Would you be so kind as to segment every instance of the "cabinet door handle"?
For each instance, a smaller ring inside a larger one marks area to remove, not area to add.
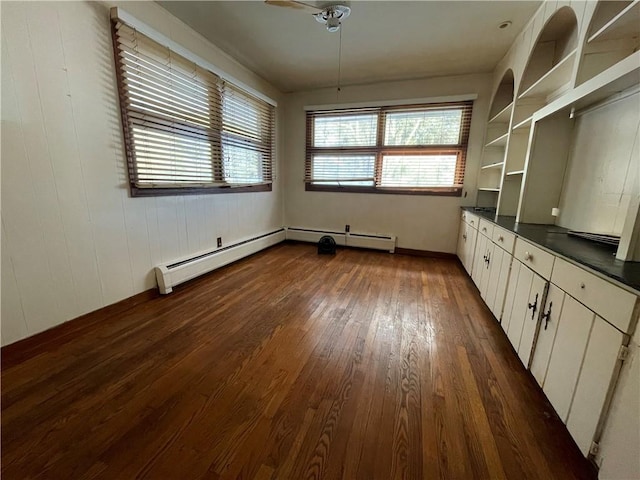
[[[466,242],[467,238],[467,235],[465,234],[463,234],[463,238]]]
[[[580,287],[581,289],[585,289],[586,286],[584,282],[581,282]]]
[[[533,320],[535,316],[535,312],[537,311],[538,298],[538,294],[536,292],[536,295],[534,303],[529,303],[528,306],[529,309],[532,309],[532,315],[531,319]]]
[[[503,236],[499,236],[498,239],[499,242],[503,242],[504,240]]]
[[[526,261],[530,261],[528,260],[532,259],[532,255],[529,252],[525,252],[524,254],[524,258]]]
[[[552,308],[553,302],[549,302],[549,307],[547,312],[542,314],[541,318],[545,321],[544,328],[546,330],[548,326],[548,321],[549,323]]]
[[[487,228],[485,226],[484,228],[483,226],[482,231],[486,233],[487,232]]]

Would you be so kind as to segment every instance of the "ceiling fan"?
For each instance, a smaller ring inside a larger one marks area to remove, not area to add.
[[[313,15],[318,22],[324,24],[329,32],[335,32],[339,30],[341,25],[341,21],[349,16],[351,11],[350,7],[340,4],[329,4],[322,7],[317,7],[311,4],[306,3],[294,0],[265,0],[266,4],[274,6],[296,9]]]

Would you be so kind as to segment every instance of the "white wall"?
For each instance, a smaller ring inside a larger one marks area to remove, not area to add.
[[[19,3],[1,2],[2,45],[2,345],[10,343],[154,287],[153,267],[157,264],[215,247],[215,238],[221,236],[225,245],[283,226],[283,200],[281,180],[276,178],[273,192],[142,198],[129,198],[115,80],[109,16],[110,3],[72,2]],[[123,9],[246,84],[279,101],[279,93],[153,2],[122,2]]]
[[[473,205],[475,201],[474,195],[485,126],[488,114],[489,90],[492,76],[488,74],[469,75],[383,83],[342,88],[337,102],[335,89],[324,89],[290,94],[285,97],[285,114],[286,136],[284,143],[285,173],[285,221],[288,226],[329,229],[343,231],[345,224],[350,224],[352,232],[394,234],[398,237],[397,247],[440,252],[455,252],[461,205]],[[470,194],[467,198],[438,196],[345,193],[305,191],[304,178],[305,148],[305,115],[304,106],[404,100],[458,95],[477,94],[473,112],[468,151],[464,190]]]

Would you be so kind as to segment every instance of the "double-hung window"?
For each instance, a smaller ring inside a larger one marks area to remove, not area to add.
[[[368,193],[392,193],[460,195],[462,190],[472,108],[472,102],[459,102],[422,105],[307,111],[307,131],[305,179],[306,190],[363,192]]]
[[[120,102],[131,193],[135,196],[272,190],[275,107],[245,91],[151,39],[125,23],[114,18],[113,35]]]

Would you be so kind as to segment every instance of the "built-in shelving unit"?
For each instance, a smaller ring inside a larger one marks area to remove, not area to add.
[[[504,158],[505,164],[498,207],[498,213],[502,215],[516,216],[520,210],[523,191],[527,176],[527,160],[530,150],[530,134],[534,124],[535,114],[555,99],[560,97],[572,88],[572,77],[578,53],[578,22],[573,9],[569,7],[562,7],[551,15],[537,37],[523,72],[513,110],[510,132]]]
[[[616,40],[628,38],[637,35],[638,27],[640,23],[640,0],[636,0],[631,2],[624,8],[588,38],[587,42],[592,43],[598,41]]]
[[[578,39],[576,16],[570,7],[560,7],[541,29],[523,73],[514,104],[505,145],[497,211],[499,215],[515,215],[517,221],[522,223],[557,224],[566,228],[621,236],[617,259],[640,261],[640,205],[633,201],[605,207],[602,199],[611,193],[600,189],[601,182],[592,172],[627,172],[637,157],[636,139],[640,96],[640,0],[626,1],[600,1],[596,4],[590,4],[585,14],[588,24]],[[639,193],[620,179],[607,179],[618,195],[636,198]],[[499,137],[489,137],[495,139],[485,145],[485,151],[504,141]],[[556,217],[551,211],[557,208],[561,213]],[[496,185],[482,184],[489,190]]]
[[[514,78],[512,70],[506,70],[493,98],[490,110],[485,137],[486,141],[482,154],[482,160],[478,183],[477,206],[497,208],[499,194],[501,190],[505,161],[505,154],[509,139],[510,126],[514,105]]]
[[[537,98],[546,98],[550,96],[555,92],[566,89],[570,79],[574,62],[576,55],[576,50],[574,49],[566,56],[551,68],[541,77],[517,97],[520,99],[536,97]]]
[[[514,104],[512,100],[506,107],[505,107],[489,120],[489,123],[504,123],[508,124],[510,120]]]
[[[587,36],[584,46],[576,83],[579,85],[587,81],[636,52],[640,49],[640,37],[638,33],[640,22],[640,0],[631,1],[600,1],[595,10],[587,32]]]
[[[506,115],[493,105],[489,117],[478,184],[478,199],[487,199],[481,207],[497,202],[497,216],[515,216],[515,233],[538,229],[526,224],[539,224],[554,244],[565,229],[620,237],[619,246],[609,248],[583,243],[568,248],[563,254],[572,259],[577,250],[599,251],[618,271],[633,270],[636,264],[618,262],[640,262],[640,202],[638,125],[640,121],[640,0],[599,0],[591,2],[544,2],[520,38],[520,42],[500,63],[501,71],[513,67],[516,93],[506,131],[495,127],[504,123]],[[592,311],[579,315],[608,321],[600,324],[615,333],[615,341],[610,343],[611,358],[602,379],[597,407],[577,421],[583,405],[595,403],[595,380],[585,387],[577,404],[575,391],[563,419],[585,455],[596,464],[615,456],[617,463],[631,464],[637,457],[635,447],[620,456],[615,450],[629,437],[619,427],[620,421],[637,417],[631,401],[622,410],[617,402],[619,361],[611,379],[609,375],[618,354],[622,332],[632,331],[630,322],[622,326],[601,318],[593,303],[589,305],[582,274],[557,257],[552,272],[556,297],[550,302],[555,309],[560,298],[572,298]],[[509,284],[501,320],[511,331],[520,289],[516,269],[529,260],[517,240]],[[546,350],[534,350],[530,368],[546,393],[554,390],[553,383],[548,383],[551,362],[540,354]],[[591,335],[583,352],[590,349],[600,370],[605,334]],[[472,277],[485,297],[494,276],[491,270],[487,284],[484,268],[479,276],[473,274],[479,269],[472,264]],[[481,259],[487,245],[479,234],[474,255]],[[524,293],[521,311],[531,306],[531,297]],[[520,333],[524,327],[517,323],[516,341],[522,345]],[[627,312],[631,312],[638,299],[634,296],[629,301]],[[487,161],[496,150],[503,154],[499,160]],[[527,276],[529,289],[531,272],[523,267],[518,272]],[[583,361],[580,374],[593,371]],[[533,326],[527,341],[538,337]],[[540,378],[536,375],[534,365],[541,365]],[[566,345],[575,348],[576,340],[572,338]],[[503,268],[504,260],[490,268]],[[465,242],[463,256],[468,257],[468,248]],[[561,294],[565,280],[570,287]],[[621,375],[619,383],[629,381]],[[599,446],[596,454],[589,448]],[[608,417],[616,414],[615,423]]]
[[[496,163],[482,166],[481,169],[485,170],[486,169],[493,169],[497,168],[502,169],[504,162],[498,162]]]
[[[485,146],[486,147],[505,147],[507,142],[508,137],[508,133],[504,133],[498,137],[488,142]]]
[[[529,129],[532,121],[533,115],[532,115],[519,122],[512,127],[512,131],[514,131],[524,129]]]

